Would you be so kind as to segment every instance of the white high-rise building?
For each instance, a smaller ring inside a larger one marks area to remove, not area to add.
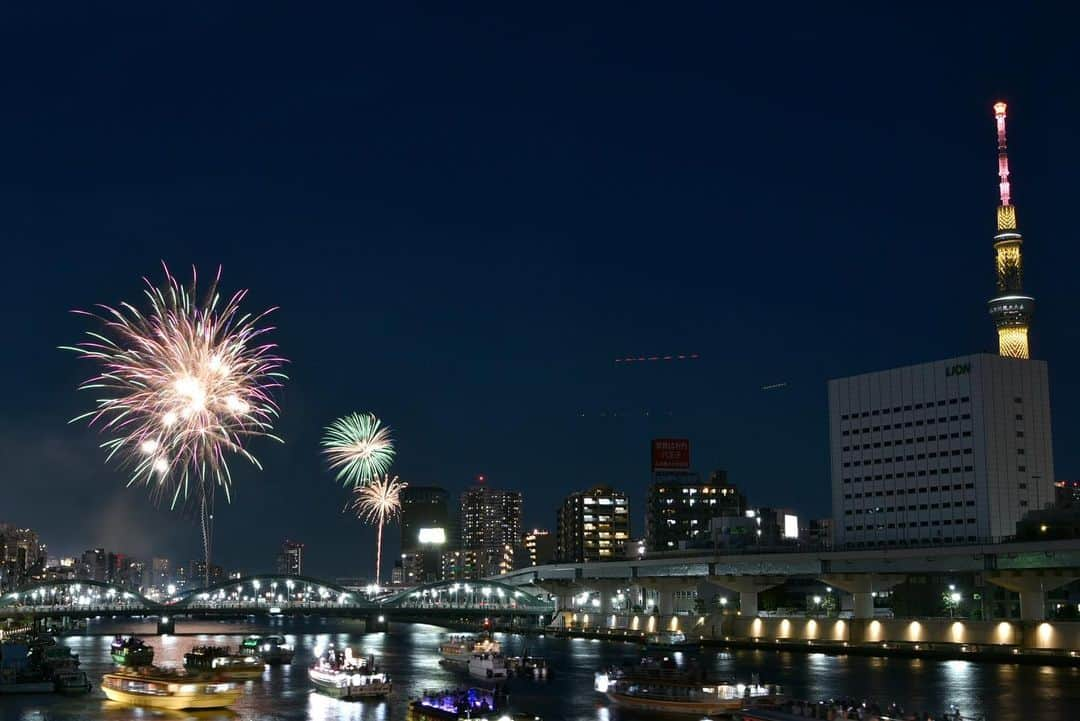
[[[1015,534],[1015,523],[1027,512],[1053,504],[1054,486],[1050,405],[1046,362],[980,354],[829,380],[830,456],[836,546],[852,548],[994,541]]]

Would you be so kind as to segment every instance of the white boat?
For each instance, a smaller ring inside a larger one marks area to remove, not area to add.
[[[646,638],[646,643],[648,647],[658,650],[673,650],[697,648],[698,644],[688,641],[686,636],[683,632],[677,631],[667,631],[649,634]]]
[[[343,651],[336,649],[331,645],[316,661],[309,669],[309,678],[319,692],[334,698],[350,700],[355,699],[386,697],[392,692],[392,684],[387,675],[379,671],[372,656],[357,657],[352,654],[351,648],[346,647]]]
[[[501,647],[498,641],[485,636],[479,637],[472,635],[467,634],[463,635],[452,635],[438,647],[439,653],[445,663],[467,667],[473,655],[479,653],[501,653]]]
[[[472,654],[467,664],[468,671],[473,676],[490,679],[505,679],[510,677],[511,673],[507,665],[506,658],[500,653],[481,652]]]

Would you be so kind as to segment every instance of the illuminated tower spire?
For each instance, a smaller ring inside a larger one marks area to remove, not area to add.
[[[1025,359],[1029,358],[1028,330],[1034,309],[1034,299],[1023,294],[1023,268],[1021,250],[1023,238],[1017,229],[1015,208],[1012,204],[1006,138],[1006,103],[1000,101],[994,105],[997,130],[999,187],[1000,205],[997,209],[997,232],[993,239],[996,258],[996,284],[997,294],[989,303],[989,310],[997,329],[1000,356]]]

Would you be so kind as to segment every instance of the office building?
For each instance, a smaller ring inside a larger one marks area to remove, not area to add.
[[[208,578],[208,586],[213,586],[226,580],[226,575],[222,566],[211,563],[209,567],[209,573],[207,573],[207,563],[203,560],[192,560],[189,565],[187,576],[187,580],[192,588],[204,587]]]
[[[833,380],[828,385],[830,420],[830,455],[834,517],[834,539],[839,547],[859,547],[995,541],[1014,534],[1017,523],[1025,513],[1053,504],[1055,494],[1048,381],[1046,362],[979,354]]]
[[[409,582],[421,583],[439,580],[441,571],[441,554],[445,549],[457,546],[453,539],[453,525],[450,521],[448,494],[445,489],[433,486],[417,486],[409,485],[401,492],[401,546],[404,578]]]
[[[1057,481],[1055,484],[1055,496],[1054,507],[1060,509],[1080,509],[1080,481]]]
[[[1055,500],[1049,393],[1046,362],[1030,360],[1029,330],[1035,302],[1023,290],[1022,240],[1012,199],[1005,130],[1006,104],[994,105],[997,133],[999,193],[994,240],[996,295],[988,304],[998,335],[998,355],[978,354],[829,381],[830,448],[835,542],[842,547],[884,546],[993,541],[1014,535],[1018,521],[1028,513],[1044,509]]]
[[[548,530],[535,528],[522,535],[522,546],[528,554],[528,565],[533,566],[549,564],[556,558],[556,536]]]
[[[100,582],[105,582],[107,579],[107,554],[103,548],[85,550],[81,559],[79,575],[83,578]]]
[[[492,575],[513,570],[513,550],[521,541],[522,494],[518,491],[498,490],[482,484],[478,484],[462,493],[460,509],[460,550],[483,552],[475,558],[480,575]]]
[[[445,489],[433,486],[417,486],[409,485],[401,493],[401,513],[400,520],[402,552],[409,552],[430,544],[434,538],[441,538],[441,544],[450,540],[449,507],[449,496]]]
[[[9,524],[0,524],[0,561],[9,571],[20,577],[26,577],[34,567],[44,567],[46,560],[45,546],[41,544],[37,533],[30,528],[18,528]]]
[[[474,580],[482,577],[480,560],[481,552],[477,550],[459,549],[445,550],[441,555],[441,562],[440,575],[443,580]]]
[[[714,519],[743,517],[746,510],[746,499],[736,486],[729,482],[725,471],[716,469],[705,482],[698,473],[681,470],[658,470],[653,472],[653,482],[647,499],[646,528],[646,544],[649,551],[664,551],[685,548],[706,548],[715,544],[711,527]]]
[[[576,492],[566,497],[559,511],[557,529],[557,559],[564,562],[591,562],[618,559],[625,557],[625,548],[630,536],[629,504],[626,494],[608,486],[598,485],[586,491]]]
[[[284,575],[298,576],[302,575],[303,563],[304,544],[296,541],[285,539],[277,556],[276,561],[277,573]]]
[[[797,514],[792,509],[763,508],[747,509],[741,516],[731,515],[722,515],[711,518],[708,525],[713,547],[721,552],[793,550],[800,545],[802,535]]]
[[[803,539],[807,546],[814,549],[829,550],[833,547],[833,518],[824,518],[822,519],[811,519],[808,523]]]

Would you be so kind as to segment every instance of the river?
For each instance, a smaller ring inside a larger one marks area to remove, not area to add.
[[[183,635],[143,637],[155,648],[155,664],[182,666],[183,654],[196,644],[238,645],[246,633],[267,630],[284,634],[297,650],[294,665],[267,669],[260,680],[246,682],[244,695],[230,712],[151,713],[108,702],[97,687],[103,673],[111,669],[108,635],[69,636],[60,640],[77,652],[96,689],[89,695],[74,698],[54,695],[0,697],[1,721],[58,721],[182,719],[256,721],[392,721],[405,718],[406,701],[426,688],[447,688],[468,684],[467,674],[439,666],[436,648],[446,629],[422,624],[393,624],[389,632],[365,634],[361,625],[345,621],[308,621],[257,627],[234,623],[190,622],[176,629]],[[984,715],[988,721],[1075,721],[1080,718],[1080,669],[1058,667],[796,653],[756,650],[705,653],[701,662],[719,678],[747,680],[756,672],[762,683],[782,685],[799,698],[854,697],[875,699],[883,705],[896,700],[910,709],[937,711],[955,703],[967,715]],[[527,643],[528,653],[546,657],[555,670],[550,680],[538,682],[514,679],[507,683],[513,709],[541,715],[546,721],[642,721],[651,717],[609,709],[592,687],[594,669],[638,658],[640,651],[634,644],[578,639],[543,638],[499,635],[506,653],[516,656]],[[394,682],[394,695],[388,702],[343,702],[311,692],[305,669],[317,649],[330,643],[351,645],[356,652],[375,655]],[[92,632],[112,629],[91,625]]]

